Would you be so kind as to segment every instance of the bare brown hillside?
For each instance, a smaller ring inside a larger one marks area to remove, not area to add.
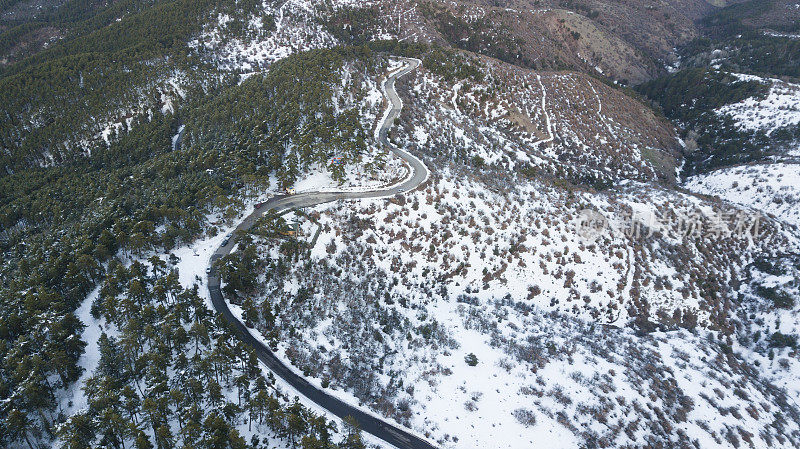
[[[679,5],[664,1],[652,4],[630,1],[551,1],[529,0],[498,2],[470,1],[449,2],[425,0],[405,2],[379,6],[401,36],[414,40],[442,43],[494,57],[514,64],[536,68],[555,69],[567,68],[601,73],[612,79],[628,83],[638,83],[661,74],[665,64],[672,61],[674,48],[699,36],[693,21],[715,8],[702,0]]]

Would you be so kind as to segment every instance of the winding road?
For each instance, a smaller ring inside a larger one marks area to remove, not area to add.
[[[246,326],[234,316],[222,295],[219,274],[212,268],[208,277],[208,289],[214,309],[232,326],[237,337],[254,349],[260,361],[304,396],[338,417],[343,419],[349,416],[355,419],[362,430],[399,449],[434,449],[435,446],[423,439],[344,402],[315,387],[288,367],[272,353],[268,347],[252,335]],[[410,175],[404,180],[392,186],[375,190],[355,192],[310,192],[293,195],[275,196],[244,219],[236,228],[234,232],[249,229],[257,219],[270,210],[281,211],[301,207],[307,207],[339,200],[387,197],[415,189],[423,183],[429,176],[428,168],[416,157],[390,144],[387,132],[402,110],[402,102],[394,88],[396,79],[414,70],[420,65],[420,61],[415,59],[404,59],[405,65],[389,74],[383,84],[383,92],[391,104],[376,132],[376,136],[381,144],[390,148],[411,167]],[[233,238],[227,244],[220,247],[213,254],[210,261],[211,267],[216,260],[230,253],[234,245]]]

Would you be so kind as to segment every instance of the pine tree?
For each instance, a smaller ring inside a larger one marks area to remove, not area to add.
[[[11,442],[20,442],[24,441],[30,449],[35,449],[35,448],[31,441],[30,434],[34,432],[35,425],[31,422],[26,413],[14,408],[8,414],[5,420],[6,432]]]
[[[339,443],[339,447],[343,449],[364,449],[365,445],[363,442],[361,434],[360,426],[357,420],[351,416],[347,416],[344,420],[346,434],[344,440]]]
[[[59,429],[58,434],[63,443],[60,449],[87,449],[91,448],[95,437],[95,430],[92,418],[85,413],[76,413],[69,418]]]
[[[134,441],[134,445],[136,449],[153,449],[153,445],[146,433],[140,430],[136,433],[136,437]]]

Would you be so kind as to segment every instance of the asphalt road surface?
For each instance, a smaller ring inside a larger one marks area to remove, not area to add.
[[[213,270],[209,273],[208,282],[209,292],[214,309],[232,326],[238,338],[253,347],[260,361],[274,373],[288,383],[304,396],[340,418],[351,417],[355,419],[362,430],[399,449],[435,449],[432,444],[402,429],[364,412],[328,394],[312,385],[281,362],[269,348],[251,334],[245,325],[232,314],[221,293],[219,275]],[[384,92],[391,105],[391,109],[378,130],[379,141],[390,148],[410,166],[411,172],[407,179],[395,185],[382,189],[359,192],[310,192],[293,195],[284,195],[273,197],[243,220],[234,231],[247,230],[254,224],[256,220],[270,210],[281,211],[301,207],[307,207],[338,200],[386,197],[413,190],[422,184],[428,178],[428,169],[420,160],[408,153],[391,145],[388,140],[388,130],[399,115],[402,108],[402,103],[394,88],[395,80],[417,68],[421,62],[414,59],[405,59],[405,66],[389,74],[384,85]],[[234,244],[233,238],[226,245],[219,247],[211,257],[211,264],[231,251]]]

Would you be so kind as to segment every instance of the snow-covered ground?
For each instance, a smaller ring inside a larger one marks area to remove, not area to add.
[[[202,35],[189,43],[189,47],[204,51],[208,55],[224,70],[239,70],[245,72],[263,69],[273,62],[286,57],[298,51],[324,47],[333,45],[335,39],[320,25],[312,21],[307,21],[313,8],[312,3],[302,0],[288,0],[275,8],[264,2],[262,6],[263,12],[255,15],[247,21],[246,30],[251,36],[247,39],[229,36],[226,28],[232,19],[226,14],[219,14],[216,23],[209,24]],[[274,24],[274,31],[264,28],[271,20]]]
[[[759,210],[767,214],[771,214],[789,224],[800,226],[800,165],[789,163],[747,165],[721,169],[710,173],[692,177],[687,180],[686,187],[694,192],[716,196],[733,203]]]
[[[800,85],[775,79],[762,78],[751,75],[737,74],[739,78],[745,81],[756,81],[771,85],[766,98],[762,99],[751,97],[737,103],[726,105],[716,110],[716,113],[728,116],[733,119],[739,128],[750,131],[764,131],[768,135],[779,129],[795,126],[800,123]]]
[[[571,74],[508,73],[492,66],[487,83],[446,81],[421,69],[410,81],[410,101],[394,137],[412,152],[434,161],[431,185],[398,198],[327,204],[312,209],[303,227],[306,237],[322,230],[306,264],[281,263],[289,272],[262,276],[264,298],[276,313],[278,356],[307,373],[311,382],[435,439],[442,447],[573,447],[590,442],[611,447],[644,441],[669,447],[688,442],[699,447],[736,447],[743,444],[796,446],[800,441],[797,411],[760,374],[724,355],[728,345],[754,363],[763,355],[722,336],[729,319],[728,287],[746,275],[746,266],[760,255],[797,249],[797,239],[779,223],[716,201],[653,186],[656,156],[669,161],[674,134],[645,121],[637,103],[628,103],[604,86]],[[559,181],[525,180],[513,174],[527,164],[563,174],[559,167],[618,181],[604,194],[562,186]],[[574,225],[587,208],[604,217],[610,226],[589,240]],[[732,232],[735,224],[720,217],[760,220],[760,238]],[[282,257],[277,241],[263,241],[260,253],[274,265]],[[645,334],[628,329],[633,322],[658,324],[670,330]],[[491,90],[510,78],[518,90]],[[766,377],[779,385],[792,386],[789,376]],[[477,365],[470,367],[465,358],[474,353]],[[771,421],[778,410],[782,417],[775,427]],[[309,188],[327,184],[319,178]],[[789,356],[785,349],[775,360]],[[783,362],[771,362],[777,371]]]
[[[233,18],[220,12],[216,22],[208,24],[202,35],[190,42],[188,46],[202,51],[215,61],[221,69],[248,72],[262,70],[274,62],[297,52],[317,48],[330,47],[337,44],[335,39],[319,20],[324,10],[328,12],[328,7],[335,9],[357,3],[367,7],[371,2],[355,2],[351,0],[336,0],[332,2],[317,3],[307,0],[286,0],[274,6],[264,0],[261,6],[261,10],[246,21],[245,29],[246,37],[231,36],[227,29]],[[269,23],[274,24],[273,30],[266,27]]]
[[[319,165],[310,167],[308,172],[300,177],[293,187],[297,193],[323,191],[357,191],[378,189],[394,183],[394,181],[405,178],[409,171],[408,166],[398,157],[393,152],[384,152],[367,155],[361,163],[346,165],[344,171],[346,179],[342,184],[332,177],[331,173]],[[379,169],[366,169],[371,164],[375,164],[376,159],[382,161]],[[379,158],[374,156],[379,154]]]
[[[115,335],[114,330],[109,328],[103,320],[95,320],[91,315],[91,307],[99,292],[99,286],[88,296],[74,313],[86,327],[81,335],[81,340],[87,343],[85,351],[80,357],[79,365],[84,371],[78,381],[70,386],[59,399],[59,408],[67,417],[78,411],[84,410],[88,405],[86,396],[82,388],[88,378],[92,375],[100,359],[97,343],[103,331],[110,335]]]
[[[797,350],[790,347],[778,348],[770,346],[770,337],[775,331],[787,335],[795,335],[800,327],[800,259],[795,256],[782,262],[775,263],[771,266],[764,264],[749,268],[749,284],[743,288],[743,292],[749,299],[747,306],[741,313],[756,317],[739,330],[739,344],[737,348],[748,361],[759,367],[764,377],[776,385],[787,390],[794,403],[800,403],[800,366]],[[794,306],[775,307],[771,299],[765,298],[760,289],[766,289],[794,298]]]
[[[682,434],[704,447],[725,447],[733,439],[751,434],[755,442],[771,430],[759,416],[769,411],[758,404],[776,402],[775,393],[725,363],[718,346],[696,332],[674,331],[644,337],[628,330],[603,326],[609,322],[625,326],[637,308],[649,308],[652,322],[674,318],[691,324],[693,315],[700,328],[712,327],[710,315],[717,313],[694,292],[701,278],[725,276],[726,271],[742,269],[739,260],[723,262],[725,241],[699,241],[607,235],[596,246],[582,241],[571,226],[570,213],[557,192],[535,186],[516,186],[515,191],[498,194],[439,171],[436,184],[396,202],[366,200],[315,207],[322,232],[310,255],[312,262],[265,287],[269,302],[281,308],[276,328],[303,330],[296,333],[280,333],[279,354],[287,361],[310,371],[314,382],[351,395],[422,433],[429,432],[445,447],[460,447],[466,440],[477,447],[573,447],[594,437],[619,446],[646,436],[676,443]],[[653,204],[656,209],[694,203],[703,211],[714,207],[680,195],[657,191],[638,197],[647,186],[637,184],[615,199],[580,197],[575,202],[590,202],[609,215]],[[349,384],[347,370],[369,375],[365,385]],[[294,309],[293,298],[302,286],[313,293]],[[272,260],[280,258],[276,245],[264,247]],[[477,356],[478,366],[469,366],[464,359],[469,353]],[[730,392],[732,384],[748,395],[748,401]],[[667,248],[677,244],[685,248],[669,255]],[[309,236],[317,225],[306,224]],[[657,418],[644,412],[658,409]]]
[[[758,375],[788,392],[790,404],[796,406],[800,398],[800,384],[797,380],[800,367],[797,350],[789,347],[775,347],[771,338],[776,331],[786,335],[796,335],[800,325],[800,274],[797,259],[792,256],[798,250],[779,250],[777,256],[763,255],[741,272],[743,283],[739,288],[739,309],[736,313],[741,318],[732,349],[759,371]],[[791,159],[800,153],[790,145],[784,154],[785,159],[778,158],[760,163],[723,168],[688,178],[683,186],[695,193],[714,196],[731,203],[762,212],[787,225],[786,232],[797,235],[800,224],[800,166]],[[735,75],[743,81],[755,81],[771,85],[764,99],[752,97],[735,104],[727,105],[715,111],[733,119],[740,130],[757,131],[772,135],[778,131],[790,131],[800,123],[800,85],[779,80],[740,74]],[[780,307],[773,302],[777,298],[783,298],[784,303]]]

